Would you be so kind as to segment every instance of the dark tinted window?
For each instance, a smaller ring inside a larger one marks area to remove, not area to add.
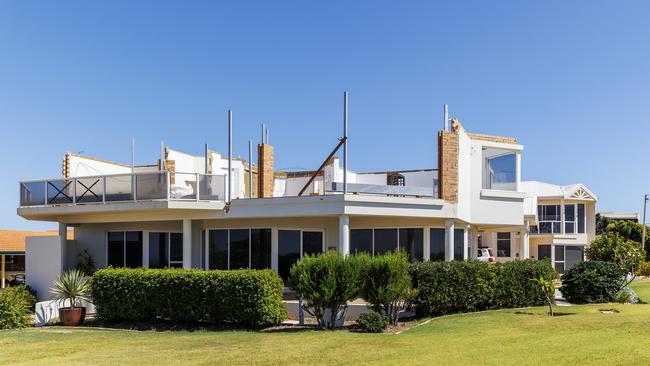
[[[256,269],[262,269],[271,268],[271,229],[251,229],[251,268]]]
[[[565,258],[564,247],[563,245],[555,245],[555,261],[564,261]]]
[[[230,269],[234,269],[249,268],[249,229],[235,229],[230,231]]]
[[[319,231],[302,231],[303,249],[303,254],[317,254],[323,252],[323,233]]]
[[[142,267],[143,255],[142,232],[126,232],[126,244],[125,253],[126,261],[125,266],[131,268]]]
[[[400,250],[404,250],[409,256],[409,260],[412,262],[419,261],[423,261],[423,229],[411,228],[404,228],[399,230],[399,246]]]
[[[183,239],[181,233],[170,233],[170,262],[181,262],[182,267],[183,255]]]
[[[209,230],[209,269],[219,269],[224,270],[228,269],[228,230]]]
[[[431,228],[430,231],[430,261],[445,261],[445,229],[437,228]]]
[[[278,275],[285,281],[289,276],[291,266],[300,259],[300,230],[278,230]]]
[[[397,229],[374,229],[374,255],[380,255],[386,253],[390,251],[396,251],[398,247],[398,233]]]
[[[167,239],[168,233],[149,232],[149,268],[163,268],[168,266]]]
[[[119,267],[124,267],[124,232],[109,232],[108,235],[107,262],[108,266]]]
[[[464,249],[465,245],[464,240],[464,229],[455,229],[454,232],[454,259],[457,260],[463,260],[464,258]]]
[[[551,246],[549,245],[539,245],[538,248],[538,258],[539,260],[551,258]]]
[[[585,204],[578,204],[577,211],[578,233],[585,233]]]
[[[511,257],[511,233],[507,232],[498,232],[497,235],[497,257]]]
[[[350,253],[353,254],[361,252],[372,254],[372,229],[351,229],[350,232]]]

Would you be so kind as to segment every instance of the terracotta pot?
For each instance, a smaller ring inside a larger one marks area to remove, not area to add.
[[[86,312],[86,307],[76,307],[72,308],[68,307],[59,308],[59,317],[62,325],[67,326],[78,326],[83,324],[85,318]]]

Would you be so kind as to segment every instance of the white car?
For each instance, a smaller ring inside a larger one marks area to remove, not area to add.
[[[477,260],[483,262],[494,263],[496,262],[495,258],[492,253],[491,248],[485,247],[479,247],[478,249],[478,253]]]

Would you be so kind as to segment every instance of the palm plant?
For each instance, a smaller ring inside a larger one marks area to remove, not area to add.
[[[49,290],[54,294],[54,299],[60,302],[65,306],[65,301],[68,300],[70,304],[70,308],[74,308],[76,305],[78,300],[83,300],[90,301],[90,282],[83,272],[77,269],[73,269],[62,273]]]

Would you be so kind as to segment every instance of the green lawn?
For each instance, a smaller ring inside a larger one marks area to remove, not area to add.
[[[650,304],[650,279],[643,279],[645,280],[640,280],[632,282],[630,286],[637,294],[642,302],[644,302]]]
[[[0,332],[0,364],[62,364],[71,365],[94,364],[295,364],[392,364],[396,365],[427,364],[541,364],[549,365],[564,364],[650,364],[650,304],[557,307],[557,311],[564,314],[551,318],[544,315],[546,308],[498,311],[450,316],[436,319],[398,335],[390,334],[363,334],[344,331],[301,331],[270,333],[239,331],[207,332],[167,332],[63,328],[59,327]],[[635,289],[648,301],[650,297],[650,281],[634,283]],[[616,309],[620,313],[602,314],[599,309]]]

